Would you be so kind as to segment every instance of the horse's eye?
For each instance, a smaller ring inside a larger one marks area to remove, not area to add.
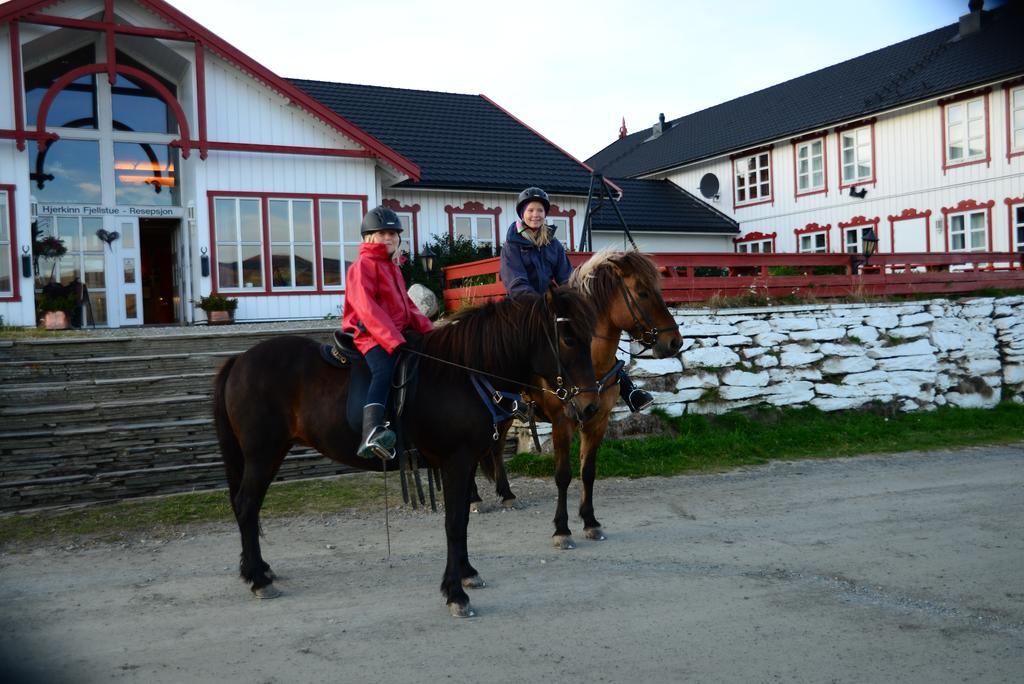
[[[574,337],[566,335],[561,338],[566,346],[571,348],[576,346],[577,341]]]
[[[650,296],[649,292],[645,289],[642,289],[637,292],[640,299],[648,299]]]

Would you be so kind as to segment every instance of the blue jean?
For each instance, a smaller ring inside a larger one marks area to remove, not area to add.
[[[386,406],[390,391],[392,378],[398,355],[389,354],[379,345],[370,349],[364,356],[369,367],[371,377],[366,400],[367,405],[377,403]]]

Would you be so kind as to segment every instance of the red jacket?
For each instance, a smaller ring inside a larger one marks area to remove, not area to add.
[[[343,312],[342,330],[353,333],[356,347],[364,354],[375,346],[382,346],[390,355],[405,339],[400,331],[410,329],[423,333],[433,330],[432,324],[408,297],[400,270],[387,255],[387,245],[380,243],[364,243],[360,245],[358,258],[349,268],[346,279],[346,289]]]

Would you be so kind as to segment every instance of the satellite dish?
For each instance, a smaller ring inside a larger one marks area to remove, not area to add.
[[[707,199],[711,199],[718,195],[720,187],[719,180],[715,174],[711,173],[706,173],[701,179],[699,187],[702,196]]]

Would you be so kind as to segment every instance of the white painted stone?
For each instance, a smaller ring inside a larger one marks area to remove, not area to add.
[[[748,320],[737,322],[735,326],[740,334],[751,336],[763,333],[771,332],[772,328],[769,322],[765,320]]]
[[[903,339],[911,339],[924,337],[928,335],[930,331],[930,328],[923,326],[918,326],[902,327],[902,326],[888,330],[888,334],[894,338]]]
[[[408,290],[408,296],[422,313],[429,318],[433,318],[439,311],[438,299],[434,292],[420,283],[415,283]]]
[[[698,345],[703,348],[714,347],[718,347],[717,337],[706,337],[704,338],[697,338]]]
[[[994,306],[992,300],[980,301],[977,303],[964,306],[961,312],[962,318],[989,318],[993,314]]]
[[[682,344],[681,346],[681,350],[684,351],[693,347],[696,343],[695,339],[689,338],[683,338]]]
[[[740,350],[740,352],[744,358],[751,359],[762,355],[769,350],[764,347],[750,347]]]
[[[901,316],[899,323],[899,327],[908,327],[919,326],[924,324],[933,322],[936,318],[931,313],[923,312],[908,314]]]
[[[995,328],[999,330],[1008,330],[1021,323],[1021,319],[1016,316],[1008,316],[1001,318],[997,318],[992,321]]]
[[[946,351],[958,349],[963,349],[965,343],[964,338],[961,334],[952,332],[945,332],[933,330],[930,337],[931,342],[941,351]]]
[[[737,386],[721,386],[718,391],[721,398],[728,401],[746,399],[761,395],[762,391],[760,387]]]
[[[845,328],[828,328],[806,331],[794,331],[789,334],[792,340],[799,341],[803,340],[824,341],[829,341],[843,339],[847,334]]]
[[[901,411],[906,413],[913,412],[918,410],[919,406],[917,402],[909,399],[902,402],[900,407]]]
[[[891,375],[887,372],[879,370],[865,372],[848,374],[843,378],[842,383],[849,385],[859,385],[884,381]]]
[[[636,359],[630,371],[631,374],[638,375],[657,376],[682,372],[683,369],[678,358],[673,357],[664,359]]]
[[[831,397],[827,398],[819,397],[812,400],[810,403],[822,411],[833,411],[849,409],[857,407],[868,401],[864,398],[837,398]]]
[[[777,356],[765,354],[754,359],[754,364],[762,368],[770,368],[779,366],[779,360]]]
[[[828,356],[838,356],[845,357],[862,356],[864,353],[864,347],[856,344],[846,344],[822,343],[818,351]]]
[[[768,385],[770,378],[767,372],[752,373],[738,370],[729,370],[722,374],[722,382],[727,385],[736,386],[761,387]]]
[[[674,404],[670,404],[660,408],[668,415],[674,417],[678,417],[684,414],[685,407],[685,403],[676,403]]]
[[[1003,379],[1006,384],[1019,384],[1024,383],[1024,365],[1011,365],[1003,368]]]
[[[994,359],[969,359],[966,365],[965,369],[969,375],[980,376],[987,375],[1000,372],[1002,365],[998,358]]]
[[[789,340],[789,336],[785,334],[770,332],[768,333],[762,333],[755,336],[754,341],[758,346],[771,347],[777,346],[781,343]]]
[[[789,386],[786,386],[784,391],[776,392],[768,394],[764,398],[766,402],[775,406],[781,406],[799,404],[804,404],[814,399],[815,395],[812,387],[810,383],[793,383]]]
[[[686,366],[690,368],[705,367],[725,367],[732,366],[739,362],[740,358],[735,352],[728,348],[717,347],[688,350],[682,354]]]
[[[793,351],[791,352],[785,352],[781,355],[780,362],[782,366],[799,366],[813,363],[823,358],[823,354],[815,352],[799,352]]]
[[[697,388],[704,388],[717,387],[720,383],[717,374],[697,371],[699,372],[688,373],[679,378],[676,384],[678,390]]]
[[[858,373],[868,371],[875,367],[875,360],[862,355],[851,357],[834,357],[826,358],[821,367],[822,372],[826,374],[839,374]]]
[[[958,392],[951,392],[944,395],[949,404],[963,408],[987,408],[995,405],[991,398],[987,399],[980,394],[974,393],[962,394]]]
[[[823,378],[821,372],[815,368],[774,368],[769,371],[771,381],[773,385],[789,383],[799,381],[819,381]]]
[[[812,330],[818,327],[817,321],[812,318],[786,317],[779,317],[771,320],[771,324],[774,329],[778,331]]]
[[[696,401],[702,397],[704,393],[704,389],[688,389],[686,390],[678,391],[672,395],[675,401],[684,402]]]
[[[925,354],[932,354],[938,350],[926,340],[918,340],[913,342],[886,347],[878,347],[870,349],[866,352],[867,356],[878,359],[901,356],[911,356]]]
[[[919,356],[912,356],[885,358],[878,360],[878,369],[888,371],[915,370],[930,370],[936,367],[936,357],[929,355],[921,355]]]
[[[848,332],[848,337],[852,340],[859,340],[864,343],[869,343],[878,340],[879,334],[877,328],[870,326],[851,327]]]
[[[887,329],[899,326],[899,316],[894,312],[882,310],[873,313],[865,317],[865,323],[870,326],[881,329]]]
[[[896,393],[896,388],[889,382],[879,382],[860,385],[849,385],[825,383],[819,383],[815,385],[815,392],[822,396],[845,397],[861,397],[874,399],[879,397],[890,396]]]
[[[739,331],[735,326],[718,324],[697,324],[695,325],[688,325],[681,330],[681,334],[687,337],[716,337],[720,335],[734,334]]]
[[[722,335],[717,338],[719,345],[729,347],[739,345],[751,344],[752,341],[750,337],[743,335]]]

